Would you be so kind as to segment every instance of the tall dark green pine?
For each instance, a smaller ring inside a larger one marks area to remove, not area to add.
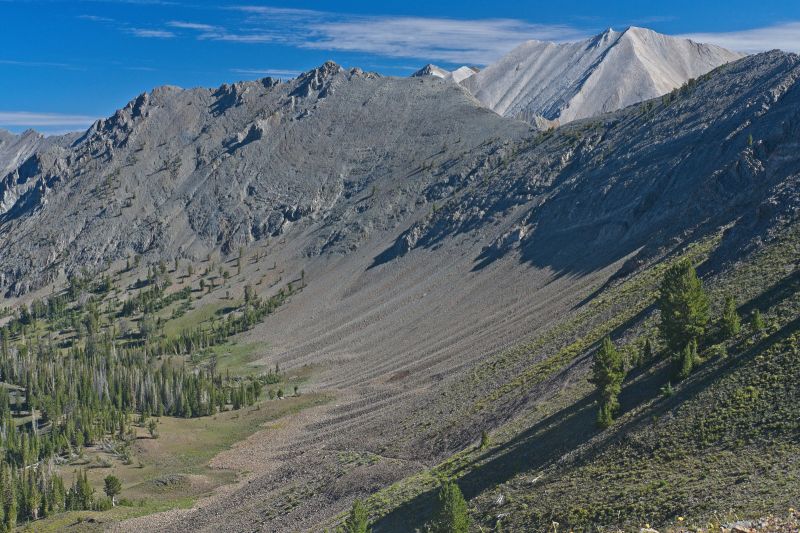
[[[727,338],[733,337],[739,333],[741,329],[741,320],[736,308],[736,299],[732,296],[728,296],[725,301],[725,305],[722,316],[722,333]]]
[[[652,340],[648,337],[645,342],[643,350],[642,358],[647,361],[653,358],[655,351],[652,342]]]
[[[598,424],[602,429],[610,426],[619,407],[618,398],[625,375],[624,362],[622,356],[615,348],[609,337],[605,337],[600,347],[595,353],[592,368],[592,376],[590,380],[596,387],[600,396],[600,408],[598,414]]]
[[[701,340],[706,331],[709,318],[709,301],[693,266],[687,259],[677,263],[668,269],[661,284],[658,302],[661,314],[660,332],[665,341],[670,352],[678,355],[684,347],[692,340]]]
[[[460,489],[456,483],[451,481],[445,481],[441,488],[439,495],[439,506],[437,519],[433,528],[436,533],[468,533],[470,524],[466,502]]]

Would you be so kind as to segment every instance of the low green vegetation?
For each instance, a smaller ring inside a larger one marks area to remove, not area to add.
[[[605,337],[602,342],[601,347],[595,352],[593,364],[591,381],[597,388],[600,399],[600,406],[597,419],[598,427],[607,428],[612,424],[614,417],[619,409],[618,397],[620,393],[625,375],[624,361],[614,346],[609,337]]]
[[[467,512],[467,504],[461,491],[457,484],[452,481],[445,481],[440,488],[438,498],[438,507],[434,521],[426,528],[432,533],[468,533],[470,528],[470,519]]]
[[[369,526],[369,522],[367,509],[363,501],[359,499],[356,499],[353,504],[350,512],[343,526],[339,530],[340,533],[368,533],[372,531]]]
[[[177,328],[191,314],[198,286],[219,290],[211,265],[194,281],[188,273],[175,285],[172,279],[179,267],[179,262],[171,273],[164,263],[149,266],[146,279],[132,279],[128,270],[91,277],[87,272],[71,277],[65,290],[17,307],[0,329],[0,504],[3,528],[69,511],[104,511],[114,507],[126,481],[111,474],[100,480],[89,474],[90,469],[109,467],[116,459],[123,465],[132,465],[143,431],[150,440],[167,443],[168,417],[189,419],[241,411],[262,401],[287,397],[288,382],[278,368],[264,372],[246,365],[249,355],[226,361],[221,348],[251,354],[256,344],[242,348],[230,343],[232,337],[255,326],[288,300],[297,289],[287,285],[268,297],[259,296],[251,285],[244,288],[244,302],[207,303],[197,310],[190,327]],[[66,483],[61,464],[75,464],[71,485]],[[98,463],[82,463],[81,458],[94,456]],[[232,433],[242,438],[257,428]],[[98,496],[96,486],[101,483],[105,497]],[[128,287],[122,281],[125,274],[132,280]],[[300,394],[295,383],[294,396]],[[318,398],[309,395],[311,404]]]
[[[800,279],[796,266],[800,260],[799,227],[790,227],[760,249],[727,268],[707,267],[708,258],[716,259],[716,238],[650,266],[600,293],[573,316],[528,344],[480,364],[474,373],[496,388],[481,398],[481,410],[490,409],[503,398],[525,387],[547,382],[556,391],[492,431],[491,442],[485,425],[476,432],[484,437],[434,467],[404,479],[365,500],[381,532],[429,526],[436,520],[442,477],[456,481],[468,499],[467,511],[476,531],[590,531],[600,526],[627,531],[651,525],[659,529],[713,528],[738,519],[783,514],[800,499],[800,471],[797,466],[800,405],[796,384],[800,378]],[[587,380],[573,379],[565,386],[551,380],[571,364],[585,356],[593,362],[586,366]],[[527,350],[548,350],[552,355],[527,367],[523,374],[505,373]],[[565,328],[573,330],[572,339],[563,340]],[[712,273],[701,279],[695,268]]]

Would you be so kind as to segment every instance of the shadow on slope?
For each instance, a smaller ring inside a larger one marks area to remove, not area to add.
[[[594,394],[585,396],[570,406],[545,418],[507,442],[477,457],[454,473],[466,498],[470,499],[523,473],[533,473],[567,459],[559,468],[579,467],[591,463],[594,457],[625,440],[628,434],[638,431],[652,424],[654,420],[674,412],[683,404],[692,400],[714,383],[726,376],[734,373],[756,356],[800,330],[800,316],[770,335],[764,337],[748,348],[744,339],[735,348],[739,355],[722,360],[711,361],[682,383],[676,395],[664,399],[658,392],[672,377],[673,368],[670,361],[654,361],[630,373],[620,397],[621,416],[646,406],[632,417],[619,423],[603,434],[596,429],[596,404]],[[436,504],[438,490],[430,490],[405,503],[377,521],[374,528],[378,532],[408,531],[410,527],[420,527],[429,519]],[[765,309],[771,304],[792,296],[800,278],[796,272],[773,286],[760,296],[747,303],[742,309],[760,308]],[[625,326],[618,327],[618,333],[635,322],[635,318]]]

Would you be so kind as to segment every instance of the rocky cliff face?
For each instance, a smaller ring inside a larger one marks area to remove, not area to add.
[[[480,264],[516,249],[526,261],[570,271],[590,271],[640,248],[643,256],[703,226],[722,226],[737,220],[760,224],[798,216],[800,159],[796,157],[800,135],[800,66],[798,56],[776,52],[746,58],[667,96],[621,112],[579,122],[522,141],[500,155],[473,180],[459,182],[459,192],[437,212],[415,224],[399,238],[392,249],[396,255],[418,246],[431,246],[450,236],[501,223],[507,230],[487,245]]]
[[[32,130],[28,130],[18,135],[0,129],[0,213],[10,210],[21,195],[27,191],[28,187],[25,183],[15,182],[11,175],[14,170],[24,163],[35,153],[56,146],[66,146],[78,136],[74,134],[60,136],[46,137]]]
[[[162,87],[138,97],[111,117],[97,123],[72,144],[48,146],[38,151],[0,181],[0,287],[18,294],[83,266],[90,268],[134,254],[199,257],[216,248],[228,253],[257,239],[281,235],[294,228],[318,228],[303,243],[304,254],[354,250],[369,233],[392,226],[444,191],[427,198],[424,193],[446,168],[450,173],[473,165],[502,140],[519,138],[528,132],[526,125],[504,120],[479,105],[462,87],[431,78],[391,79],[327,63],[286,84],[268,79],[223,86],[215,90]]]

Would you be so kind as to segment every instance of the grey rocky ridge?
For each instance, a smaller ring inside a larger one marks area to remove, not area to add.
[[[49,147],[68,144],[79,135],[73,134],[46,137],[32,130],[27,130],[19,135],[0,129],[0,172],[3,182],[0,186],[0,211],[6,211],[15,203],[19,194],[23,191],[24,187],[18,187],[11,182],[11,175],[16,168],[20,166],[36,152],[45,150]]]
[[[219,247],[227,254],[255,240],[284,233],[292,226],[315,220],[319,227],[304,244],[306,254],[352,249],[372,230],[398,224],[401,216],[415,209],[423,190],[444,160],[462,167],[491,149],[495,139],[512,139],[526,133],[525,125],[500,120],[474,102],[463,90],[432,79],[397,80],[355,70],[346,72],[330,62],[286,84],[272,79],[226,85],[215,90],[162,87],[137,97],[112,117],[98,122],[69,146],[51,142],[2,179],[0,221],[4,235],[15,235],[1,242],[0,287],[16,295],[83,268],[94,269],[134,253],[198,258]]]
[[[796,460],[750,466],[735,457],[796,457],[796,389],[767,402],[799,369],[757,373],[772,380],[758,395],[732,379],[735,369],[784,359],[755,358],[797,338],[800,198],[800,56],[775,51],[741,58],[718,49],[680,44],[705,60],[683,65],[667,52],[658,57],[677,69],[612,98],[585,85],[564,87],[504,100],[481,82],[492,78],[493,66],[468,78],[466,87],[435,76],[391,78],[327,63],[286,83],[268,78],[209,89],[158,88],[139,97],[80,136],[35,146],[0,179],[0,286],[12,304],[53,290],[82,269],[98,273],[135,255],[148,262],[236,258],[241,248],[262,251],[262,262],[302,276],[303,289],[264,323],[240,336],[243,343],[267,340],[261,361],[315,372],[311,387],[336,399],[261,431],[214,459],[213,466],[247,472],[239,482],[187,508],[116,523],[119,531],[320,530],[337,526],[355,498],[365,498],[376,532],[421,529],[432,515],[440,476],[460,480],[475,527],[541,531],[555,522],[575,527],[665,525],[682,515],[710,520],[716,512],[777,513],[798,497]],[[594,397],[586,379],[595,347],[606,334],[630,351],[655,330],[657,281],[671,262],[687,257],[697,261],[703,281],[718,301],[734,286],[746,311],[763,308],[772,322],[768,333],[728,343],[729,356],[705,359],[706,367],[667,395],[667,360],[632,369],[623,393],[620,425],[600,433],[594,425]],[[598,46],[594,72],[603,72],[617,51],[642,52],[637,43],[661,39],[641,30],[608,33],[568,50]],[[727,419],[704,419],[697,402],[720,407]],[[539,116],[565,124],[542,132],[525,121]],[[618,450],[630,451],[630,462],[613,463]],[[561,77],[587,72],[583,60]],[[477,446],[483,430],[492,434],[491,443]],[[642,73],[632,55],[621,61]],[[749,410],[765,422],[741,418]],[[641,472],[665,477],[641,481]],[[724,464],[732,475],[717,478]]]

